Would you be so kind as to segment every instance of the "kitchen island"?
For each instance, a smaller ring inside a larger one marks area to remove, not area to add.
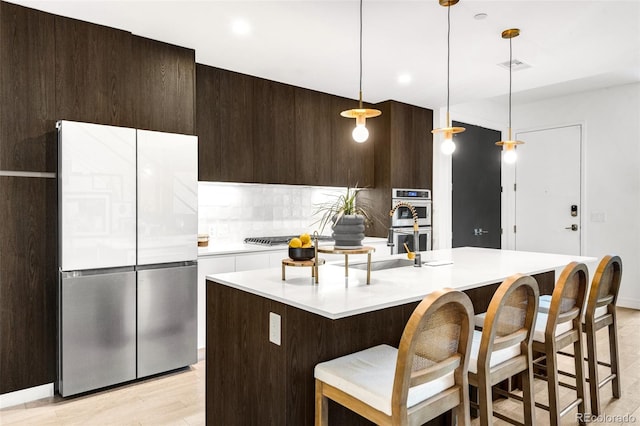
[[[555,271],[574,260],[585,262],[590,268],[595,266],[596,258],[475,248],[458,248],[421,253],[423,262],[453,263],[436,266],[409,266],[378,270],[374,262],[370,285],[366,285],[366,270],[351,262],[349,282],[345,286],[344,267],[340,262],[320,266],[319,285],[312,285],[308,275],[292,277],[282,282],[280,268],[212,275],[207,277],[206,415],[208,424],[244,424],[313,425],[314,401],[313,368],[317,363],[382,343],[397,346],[405,324],[420,300],[436,289],[447,287],[465,291],[472,299],[476,312],[483,312],[498,285],[507,277],[518,272],[533,275],[538,281],[542,294],[550,294],[553,290]],[[364,420],[330,403],[330,424],[368,424]],[[402,259],[402,254],[387,259]]]

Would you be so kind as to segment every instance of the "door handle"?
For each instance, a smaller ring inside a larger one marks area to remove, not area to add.
[[[576,224],[572,224],[571,226],[567,227],[565,227],[565,229],[574,231],[578,231],[578,225]]]

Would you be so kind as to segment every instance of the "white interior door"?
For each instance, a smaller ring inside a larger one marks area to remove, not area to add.
[[[522,152],[518,157],[516,168],[515,217],[515,246],[516,250],[580,255],[581,239],[581,125],[570,126],[517,133],[516,139],[525,141]]]

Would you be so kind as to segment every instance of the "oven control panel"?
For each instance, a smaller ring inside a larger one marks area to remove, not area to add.
[[[392,191],[392,198],[420,199],[425,200],[431,200],[431,191],[427,189],[398,189],[394,188]]]

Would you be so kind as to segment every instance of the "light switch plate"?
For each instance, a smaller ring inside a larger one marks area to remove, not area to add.
[[[269,312],[269,341],[277,345],[281,346],[281,316],[273,312]]]

